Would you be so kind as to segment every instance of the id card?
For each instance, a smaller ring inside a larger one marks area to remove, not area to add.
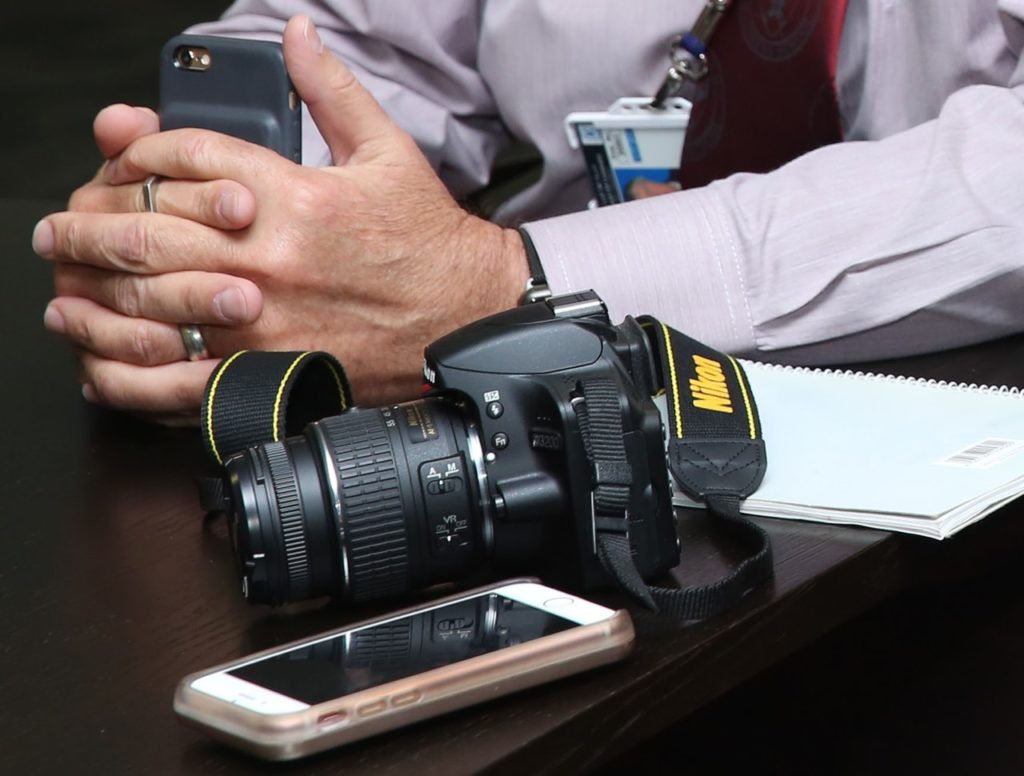
[[[620,203],[632,199],[631,188],[638,179],[660,183],[671,182],[680,165],[686,129],[689,122],[691,103],[683,98],[672,98],[660,109],[650,109],[650,97],[618,99],[607,111],[573,112],[566,117],[565,126],[570,147],[582,150],[594,194],[590,207]]]

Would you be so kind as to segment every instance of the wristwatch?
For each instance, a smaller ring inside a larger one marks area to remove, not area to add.
[[[535,247],[529,234],[524,228],[519,227],[518,231],[523,241],[530,274],[523,292],[519,300],[520,306],[547,299],[553,295],[547,283],[541,263]]]

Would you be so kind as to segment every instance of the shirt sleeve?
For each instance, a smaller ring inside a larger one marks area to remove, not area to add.
[[[402,3],[399,15],[394,4],[363,0],[316,2],[309,0],[236,0],[219,20],[190,27],[192,33],[280,40],[287,19],[300,12],[311,16],[325,45],[349,67],[395,121],[412,136],[455,196],[471,192],[487,183],[493,159],[507,136],[488,88],[477,70],[479,4],[468,0],[447,0],[442,3]],[[303,115],[303,160],[308,165],[330,164],[330,155],[307,111]]]
[[[879,141],[842,143],[817,150],[767,175],[736,175],[700,189],[534,222],[526,225],[555,293],[593,287],[604,297],[614,318],[647,311],[699,339],[732,352],[807,363],[878,359],[973,343],[1024,330],[1024,91],[1024,68],[1019,63],[1009,86],[966,86],[948,97],[938,118]],[[1002,2],[1008,44],[1020,59],[1024,2]]]

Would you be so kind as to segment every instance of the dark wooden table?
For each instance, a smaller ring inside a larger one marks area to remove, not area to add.
[[[636,613],[639,641],[634,655],[625,662],[290,765],[271,766],[238,754],[179,724],[170,708],[174,686],[185,673],[355,619],[375,610],[343,611],[327,606],[285,612],[249,607],[239,594],[222,521],[203,521],[192,481],[203,465],[197,432],[167,429],[87,405],[77,393],[72,355],[63,343],[44,332],[40,318],[50,294],[49,268],[30,251],[31,226],[55,203],[0,201],[0,245],[5,265],[0,297],[5,345],[2,389],[5,430],[0,457],[3,527],[0,551],[0,773],[247,773],[260,772],[424,774],[578,772],[620,754],[881,601],[913,586],[1003,559],[1024,547],[1024,523],[1015,504],[943,543],[867,530],[764,519],[775,543],[776,573],[773,585],[757,591],[737,610],[710,622],[686,626]],[[1024,385],[1024,337],[886,365],[887,370],[983,383]],[[728,552],[699,540],[699,525],[687,526],[679,579],[686,583],[715,575],[727,562]],[[612,605],[622,603],[612,594],[594,597]]]

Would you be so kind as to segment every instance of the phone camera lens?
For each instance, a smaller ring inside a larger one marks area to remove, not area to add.
[[[197,71],[203,71],[209,69],[212,59],[209,50],[203,47],[185,46],[181,46],[174,51],[173,57],[175,66],[182,69]]]

